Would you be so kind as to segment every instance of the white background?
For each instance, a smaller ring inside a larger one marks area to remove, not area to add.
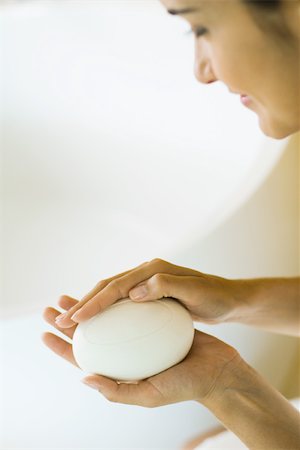
[[[2,52],[2,96],[4,216],[2,321],[2,392],[4,409],[2,441],[3,449],[179,448],[186,439],[215,422],[210,413],[196,403],[189,402],[153,410],[110,403],[79,383],[82,374],[41,346],[40,333],[49,327],[41,321],[43,306],[53,305],[63,292],[79,298],[102,278],[158,256],[196,269],[230,277],[293,275],[298,272],[297,227],[297,152],[290,149],[281,156],[286,143],[264,138],[257,125],[257,118],[220,84],[201,86],[192,78],[193,42],[184,35],[187,26],[166,14],[160,4],[150,1],[71,1],[9,2],[1,8]],[[247,360],[268,377],[275,386],[281,387],[295,354],[295,341],[239,326],[199,327],[235,345]]]

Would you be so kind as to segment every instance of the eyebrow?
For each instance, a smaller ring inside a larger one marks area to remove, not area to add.
[[[186,8],[182,9],[168,9],[167,12],[172,15],[182,15],[195,12],[199,10],[201,8]]]

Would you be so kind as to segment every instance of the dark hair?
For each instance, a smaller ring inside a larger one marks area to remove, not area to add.
[[[257,25],[260,29],[265,31],[270,34],[273,38],[282,40],[286,40],[291,37],[290,32],[281,12],[282,0],[242,0],[243,3],[248,7],[249,11]]]
[[[244,2],[252,5],[259,8],[271,9],[272,8],[278,7],[280,3],[280,0],[243,0]]]

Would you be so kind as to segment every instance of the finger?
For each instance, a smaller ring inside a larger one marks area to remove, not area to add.
[[[78,300],[74,299],[74,298],[67,295],[61,295],[58,301],[58,305],[62,308],[67,311],[78,304]]]
[[[71,327],[74,325],[74,321],[69,318],[92,298],[103,289],[111,282],[116,279],[121,277],[129,273],[135,269],[132,269],[114,276],[107,279],[101,280],[86,296],[85,295],[81,301],[77,301],[71,297],[68,298],[76,301],[76,303],[71,306],[67,313],[62,314],[57,317],[57,321],[58,321],[60,326],[64,328]],[[137,267],[138,268],[148,263],[144,263]],[[60,298],[67,297],[69,296],[63,296]]]
[[[55,353],[69,362],[78,367],[78,366],[75,360],[72,349],[72,345],[67,342],[59,337],[51,333],[46,332],[42,334],[42,339],[46,346],[52,350]]]
[[[177,266],[161,260],[155,260],[150,263],[146,264],[142,267],[132,270],[130,273],[112,281],[93,298],[79,309],[77,310],[76,314],[71,317],[72,321],[79,323],[92,317],[104,309],[117,301],[117,300],[128,297],[130,290],[139,283],[148,279],[157,273],[164,273],[187,276],[192,274],[196,274],[199,276],[200,273],[195,271]]]
[[[196,301],[199,297],[199,290],[201,287],[201,281],[199,277],[189,276],[184,276],[172,275],[164,273],[157,273],[143,283],[137,286],[129,292],[129,297],[135,301],[141,301],[154,300],[166,297],[171,297],[181,301],[184,305],[189,306],[200,303]]]
[[[78,304],[78,300],[66,295],[61,295],[58,301],[58,306],[59,306],[65,310],[66,312],[62,314],[58,312],[55,317],[55,324],[54,322],[53,324],[51,320],[51,326],[52,325],[60,331],[62,331],[62,327],[58,326],[60,325],[60,320],[70,309]],[[47,318],[47,314],[46,317],[44,312],[44,317],[48,322]],[[74,323],[69,325],[71,325],[71,327],[74,326]]]
[[[61,332],[68,337],[72,339],[76,328],[76,324],[73,324],[73,327],[64,329],[60,327],[58,323],[56,323],[56,319],[60,313],[60,312],[55,309],[51,307],[47,307],[43,312],[43,316],[44,320],[56,329]]]
[[[96,284],[96,286],[83,297],[82,301],[86,302],[87,301],[94,297],[99,291],[113,280],[131,272],[134,269],[130,269],[130,270],[120,273],[112,277],[102,280]],[[142,265],[146,263],[141,264]]]
[[[229,308],[223,300],[227,294],[227,289],[226,280],[217,277],[207,276],[203,274],[196,276],[184,276],[172,275],[164,273],[157,273],[152,277],[137,286],[129,292],[129,297],[134,301],[141,301],[154,300],[166,297],[171,297],[179,301],[188,309],[193,320],[201,321],[205,323],[218,323],[219,318],[224,318]]]
[[[163,396],[150,382],[146,380],[135,383],[119,383],[106,377],[98,375],[92,375],[85,377],[82,381],[91,388],[98,390],[102,394],[110,401],[119,403],[149,407],[161,406],[164,402]]]

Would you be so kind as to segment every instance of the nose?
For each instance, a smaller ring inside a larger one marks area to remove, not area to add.
[[[199,40],[195,45],[194,73],[197,80],[202,83],[207,84],[217,81],[217,79],[212,68],[211,60],[209,54],[209,48],[204,44],[199,44]]]

